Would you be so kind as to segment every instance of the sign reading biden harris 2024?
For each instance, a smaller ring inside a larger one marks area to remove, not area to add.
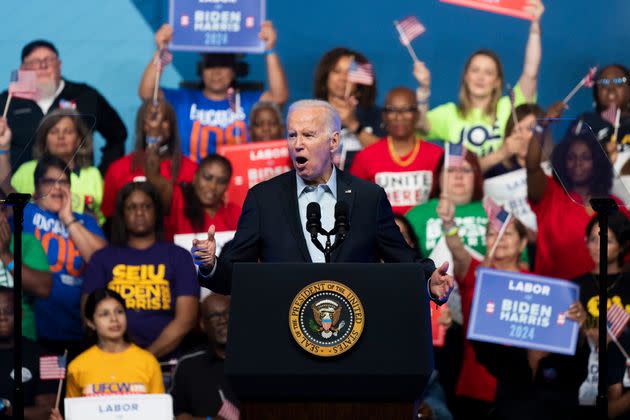
[[[169,11],[169,22],[174,30],[170,48],[174,50],[216,52],[248,52],[264,52],[264,43],[259,39],[258,34],[261,29],[261,25],[265,18],[265,0],[170,0]]]
[[[525,274],[482,268],[478,268],[473,302],[468,330],[468,339],[489,342],[570,355],[574,355],[579,329],[578,324],[568,319],[565,314],[570,305],[579,298],[579,287],[565,280],[555,279]]]

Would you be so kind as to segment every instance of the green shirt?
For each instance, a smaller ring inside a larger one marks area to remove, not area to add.
[[[22,233],[22,243],[23,261],[25,265],[32,269],[45,272],[49,272],[48,259],[39,241],[33,235],[26,233]],[[22,300],[22,335],[36,341],[36,332],[34,310],[34,297],[23,291]],[[0,260],[0,286],[13,288],[13,277],[10,271],[9,272]],[[13,254],[14,248],[13,237],[12,235],[10,245],[10,250]]]
[[[101,205],[103,196],[104,182],[100,171],[94,166],[80,168],[78,175],[75,171],[71,172],[71,179],[72,210],[81,214],[86,213],[85,204],[86,197],[93,197],[92,214],[98,221],[102,225],[105,219],[101,212]],[[15,173],[11,180],[11,184],[15,190],[21,193],[26,193],[33,194],[35,188],[34,183],[34,174],[38,161],[32,160],[22,164]]]
[[[490,117],[484,114],[482,109],[476,108],[471,109],[465,119],[461,116],[456,104],[451,102],[438,106],[427,113],[427,118],[430,124],[430,130],[426,137],[431,140],[440,140],[458,144],[463,142],[467,149],[480,156],[484,156],[497,149],[502,145],[505,127],[509,118],[511,118],[511,106],[509,96],[503,96],[498,100],[496,111],[496,119],[493,124]],[[527,102],[519,84],[514,87],[515,107]],[[530,99],[535,103],[536,97]]]
[[[488,221],[486,213],[480,201],[475,201],[468,204],[455,206],[455,215],[454,220],[457,227],[459,228],[458,233],[464,244],[469,246],[482,255],[485,255],[486,249],[485,238],[486,228]],[[406,215],[419,240],[419,245],[423,256],[429,256],[431,252],[443,235],[442,226],[442,221],[438,216],[436,211],[439,200],[436,198],[428,201],[411,209]]]

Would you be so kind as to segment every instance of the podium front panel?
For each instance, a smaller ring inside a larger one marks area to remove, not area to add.
[[[420,396],[433,369],[433,355],[427,285],[418,264],[278,264],[237,264],[234,268],[226,370],[235,391],[240,398],[269,399],[349,399],[412,400]],[[353,290],[362,302],[364,313],[364,325],[362,333],[355,345],[343,354],[332,357],[321,357],[310,354],[296,343],[289,328],[289,312],[294,299],[301,289],[310,284],[322,280],[339,282]]]

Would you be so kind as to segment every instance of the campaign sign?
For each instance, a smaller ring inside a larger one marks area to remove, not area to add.
[[[121,419],[122,420],[144,420],[148,419],[161,420],[170,420],[174,417],[172,413],[173,408],[172,399],[169,394],[142,394],[140,395],[113,395],[93,397],[69,398],[65,398],[64,403],[66,420],[82,420],[86,419],[95,420]]]
[[[571,304],[579,299],[579,287],[569,281],[526,274],[495,270],[483,267],[477,270],[475,289],[467,335],[468,339],[539,350],[570,355],[574,354],[579,331],[578,324],[566,318],[566,312]]]
[[[265,0],[169,0],[169,22],[173,29],[173,38],[170,44],[171,50],[233,53],[250,52],[259,53],[264,52],[264,43],[258,36],[265,17]]]
[[[292,169],[286,140],[274,140],[274,141],[247,143],[235,145],[219,145],[216,152],[225,157],[232,163],[233,173],[226,195],[228,200],[242,207],[248,190],[255,185]]]
[[[524,19],[531,20],[532,16],[523,11],[524,6],[527,4],[527,0],[439,0],[442,2],[477,9],[494,13],[507,15]]]

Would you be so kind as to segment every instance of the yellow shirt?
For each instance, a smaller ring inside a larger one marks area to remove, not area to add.
[[[157,359],[150,353],[133,344],[131,344],[126,350],[120,353],[108,353],[101,350],[95,345],[81,354],[68,365],[66,397],[79,397],[130,394],[157,394],[165,392],[163,383],[161,370]]]

